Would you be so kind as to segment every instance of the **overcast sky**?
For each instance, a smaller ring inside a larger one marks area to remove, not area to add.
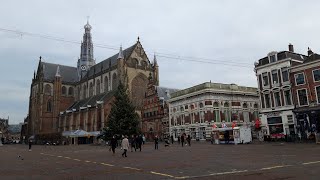
[[[256,87],[257,83],[253,67],[254,61],[266,56],[268,52],[286,50],[289,43],[293,44],[296,52],[306,54],[308,46],[315,52],[319,52],[320,47],[319,34],[320,30],[319,15],[320,1],[276,0],[229,1],[197,0],[126,0],[105,1],[57,0],[53,1],[35,0],[21,1],[11,0],[1,2],[0,11],[0,28],[15,30],[62,38],[68,40],[80,42],[84,31],[83,27],[87,20],[87,15],[92,26],[93,43],[108,46],[117,47],[121,45],[125,48],[134,44],[139,36],[142,44],[151,60],[154,52],[171,54],[176,57],[192,57],[197,60],[203,58],[213,62],[212,64],[184,61],[171,58],[157,57],[160,68],[160,85],[173,88],[185,88],[209,81],[223,83],[235,83],[239,85]],[[75,66],[80,53],[80,45],[31,36],[11,33],[0,30],[0,57],[2,65],[0,73],[0,118],[10,116],[10,124],[22,122],[27,115],[31,81],[40,56],[47,62]],[[115,54],[117,50],[94,47],[94,53],[97,63]],[[233,66],[226,66],[225,63],[233,63]],[[241,63],[243,67],[237,66]]]

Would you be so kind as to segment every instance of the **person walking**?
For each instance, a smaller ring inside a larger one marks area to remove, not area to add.
[[[171,136],[171,144],[173,144],[174,139],[172,134]]]
[[[185,138],[184,140],[184,134],[182,134],[181,137],[180,141],[181,139],[181,143],[182,147],[184,146],[184,142]]]
[[[127,157],[127,151],[129,148],[129,142],[127,138],[127,137],[126,135],[122,141],[121,146],[123,150],[122,157]]]
[[[155,150],[159,149],[158,148],[158,143],[159,139],[158,136],[155,136],[154,140],[155,146]]]
[[[131,151],[132,153],[133,151],[133,147],[136,152],[136,139],[135,135],[132,135],[130,139]]]
[[[178,143],[180,146],[180,136],[178,136]]]
[[[115,150],[117,146],[118,142],[117,144],[117,138],[116,140],[115,136],[113,136],[110,142],[110,146],[112,150],[114,156],[115,152]]]
[[[139,135],[138,137],[137,135],[136,141],[138,148],[140,151],[141,153],[143,140],[141,135]]]
[[[142,136],[143,144],[144,145],[146,140],[145,135]]]
[[[33,151],[31,150],[32,146],[32,139],[30,139],[29,142],[29,151]]]
[[[188,145],[191,146],[191,139],[190,135],[188,135],[186,140],[187,140]]]

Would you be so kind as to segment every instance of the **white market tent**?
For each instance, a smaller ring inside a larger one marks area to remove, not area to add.
[[[69,137],[85,137],[92,136],[96,136],[100,135],[100,131],[86,132],[88,131],[81,130],[77,130],[75,131],[64,131],[62,134],[62,136]]]

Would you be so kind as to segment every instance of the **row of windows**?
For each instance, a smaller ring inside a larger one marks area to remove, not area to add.
[[[271,78],[273,83],[271,84],[277,84],[282,80],[283,83],[289,81],[289,75],[288,68],[286,67],[284,68],[279,69],[281,70],[276,69],[272,70],[271,73]],[[268,72],[264,72],[263,74],[262,72],[262,76],[263,86],[268,86],[270,84],[268,76]],[[281,76],[279,73],[280,70]]]
[[[235,120],[239,120],[239,118],[240,118],[238,113],[232,113],[232,111],[230,110],[224,110],[222,111],[218,110],[214,110],[214,116],[212,120],[216,122],[221,122],[221,119],[224,119],[225,122],[230,122]],[[243,118],[243,119],[245,122],[249,122],[250,121],[249,112],[242,112]],[[199,119],[200,123],[205,123],[205,116],[203,111],[201,111],[200,114]],[[195,124],[195,113],[191,113],[190,116],[190,122],[191,124]],[[185,115],[181,115],[180,118],[180,123],[179,125],[185,125]],[[250,118],[253,120],[257,118],[258,118],[259,114],[258,111],[254,111],[253,114],[254,115]],[[177,117],[174,117],[173,121],[173,125],[176,126],[178,125],[178,120]],[[224,117],[225,118],[221,118],[221,116],[220,112],[222,112]]]
[[[297,94],[299,106],[305,106],[309,105],[308,92],[308,90],[306,89],[299,89],[298,91],[297,89]],[[320,86],[316,86],[318,87],[315,87],[317,102],[319,105],[320,103]]]
[[[62,86],[61,92],[62,90],[62,95],[66,95],[73,96],[74,94],[74,88],[72,87],[67,88],[66,86]],[[44,93],[47,95],[52,95],[52,87],[48,84],[45,85]]]
[[[187,105],[183,106],[185,107],[181,106],[180,109],[181,113],[182,112],[188,109],[189,109],[189,106]],[[218,108],[219,107],[219,103],[218,102],[214,102],[213,105],[214,108]],[[223,105],[223,107],[230,107],[230,104],[227,102],[226,101]],[[244,103],[242,107],[244,108],[248,108],[248,104],[246,103]],[[204,107],[203,103],[199,103],[199,107],[200,109]],[[196,107],[193,104],[191,106],[190,104],[190,109],[194,109]],[[175,112],[179,110],[178,108],[173,108],[173,112]],[[258,108],[258,104],[254,104],[254,108],[256,109]],[[211,104],[207,103],[207,100],[206,102],[206,106],[212,106],[212,103]],[[211,101],[208,101],[208,102],[212,102]]]
[[[290,90],[284,90],[283,93],[279,92],[274,92],[273,95],[273,99],[271,99],[271,94],[264,94],[264,96],[262,96],[262,108],[271,108],[272,106],[271,100],[272,102],[273,100],[275,108],[276,107],[283,106],[292,105],[291,92]],[[282,104],[281,97],[284,97],[284,104]]]
[[[114,89],[117,88],[118,85],[117,76],[115,72],[112,77],[112,90],[116,90]],[[104,80],[104,92],[108,92],[110,90],[110,86],[108,77],[106,76]],[[96,82],[95,93],[96,95],[102,93],[101,90],[101,83],[99,79]],[[94,94],[94,86],[93,82],[90,82],[89,87],[89,97],[93,96]],[[88,86],[84,85],[82,87],[83,90],[81,96],[83,98],[87,98],[87,87]],[[78,89],[78,95],[80,99],[80,89]]]
[[[297,86],[300,85],[304,85],[305,83],[305,78],[304,73],[298,73],[296,74],[295,75],[295,82]],[[320,80],[320,69],[317,69],[312,71],[313,75],[313,81],[315,82],[319,82]]]

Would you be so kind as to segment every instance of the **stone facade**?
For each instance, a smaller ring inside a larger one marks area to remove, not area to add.
[[[157,136],[162,139],[169,137],[169,116],[168,105],[167,101],[170,97],[170,94],[178,90],[174,89],[157,86],[150,75],[149,80],[148,88],[146,92],[143,104],[144,104],[142,112],[141,111],[142,117],[142,132],[145,136],[147,140],[153,140],[154,137]]]
[[[8,138],[9,134],[8,127],[9,129],[9,116],[8,119],[0,118],[0,133],[1,131],[0,136],[0,138],[4,138],[4,139]]]
[[[175,140],[184,133],[191,136],[192,139],[197,139],[204,140],[210,138],[210,132],[212,131],[212,127],[214,123],[219,127],[225,124],[230,127],[234,121],[239,124],[251,122],[257,118],[259,113],[259,100],[257,92],[257,88],[239,86],[235,84],[224,84],[207,82],[187,89],[181,90],[171,94],[171,99],[168,100],[169,106],[169,123],[170,133],[174,138]]]
[[[293,112],[294,106],[292,99],[292,84],[290,80],[289,74],[291,67],[298,64],[302,64],[306,57],[306,56],[301,54],[295,53],[293,49],[293,45],[289,44],[289,51],[271,52],[265,57],[259,60],[255,65],[255,70],[258,82],[258,90],[259,96],[261,103],[261,110],[260,119],[263,127],[268,135],[272,135],[283,134],[283,135],[295,133],[295,117]]]
[[[120,46],[120,52],[96,64],[93,58],[93,45],[91,35],[91,26],[87,23],[85,26],[85,31],[81,48],[81,56],[77,63],[77,67],[72,67],[45,62],[40,58],[37,71],[34,75],[30,89],[29,112],[27,126],[28,131],[27,136],[42,134],[52,134],[79,129],[90,131],[99,131],[104,127],[110,108],[110,104],[112,101],[113,94],[120,82],[127,86],[132,100],[137,109],[140,114],[143,104],[142,103],[147,87],[149,73],[154,77],[156,83],[159,81],[159,68],[150,62],[139,40],[132,46],[123,50]]]

